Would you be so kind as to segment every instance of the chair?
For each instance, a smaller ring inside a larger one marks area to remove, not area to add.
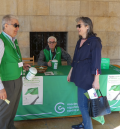
[[[23,58],[21,59],[25,61],[22,62],[34,65],[34,55],[33,57],[27,58]]]

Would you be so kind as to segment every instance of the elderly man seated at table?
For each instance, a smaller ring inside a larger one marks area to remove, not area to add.
[[[46,46],[44,50],[41,50],[39,56],[38,61],[38,65],[43,66],[47,66],[51,67],[51,60],[55,60],[54,59],[58,60],[58,65],[61,65],[61,57],[67,61],[67,65],[71,65],[71,58],[69,54],[62,48],[57,46],[57,40],[54,36],[50,36],[48,39],[48,46]]]

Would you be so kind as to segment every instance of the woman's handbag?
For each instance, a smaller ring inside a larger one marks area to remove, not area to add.
[[[108,101],[106,96],[102,96],[102,94],[100,90],[99,91],[101,95],[99,98],[93,99],[89,99],[88,102],[88,107],[89,115],[90,117],[94,117],[106,115],[111,113],[111,112]]]

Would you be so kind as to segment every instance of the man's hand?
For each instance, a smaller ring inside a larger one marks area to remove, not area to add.
[[[28,64],[23,63],[25,64],[23,64],[23,69],[27,71],[29,70],[29,67],[32,67]]]
[[[50,59],[48,63],[47,63],[50,68],[52,66],[51,61]]]
[[[6,91],[7,90],[4,89],[0,90],[0,99],[4,100],[8,98],[7,97]]]

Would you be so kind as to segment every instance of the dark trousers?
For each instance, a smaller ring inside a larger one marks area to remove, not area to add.
[[[9,105],[4,101],[0,99],[0,129],[15,129],[14,124],[14,118],[16,114],[17,109],[19,102],[21,94],[22,88],[22,76],[18,78],[18,79],[10,81],[3,81],[3,84],[5,89],[7,93],[7,99],[10,100],[10,104]]]

